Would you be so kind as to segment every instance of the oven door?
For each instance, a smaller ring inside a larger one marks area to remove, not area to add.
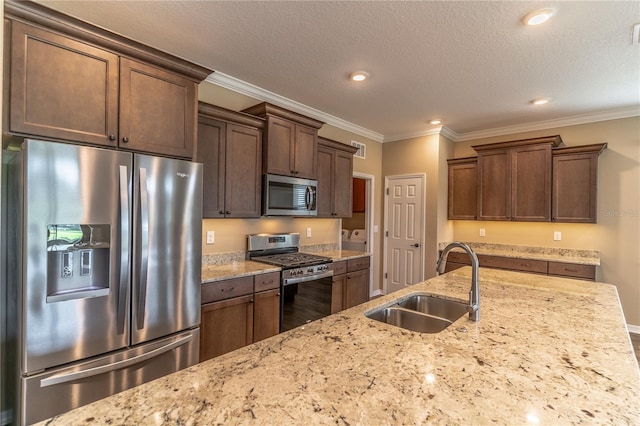
[[[311,322],[331,314],[332,275],[326,277],[290,284],[283,283],[281,294],[281,324],[280,331],[283,332]]]
[[[265,176],[263,200],[263,214],[273,216],[317,216],[317,212],[316,201],[317,181],[313,180],[267,174]]]

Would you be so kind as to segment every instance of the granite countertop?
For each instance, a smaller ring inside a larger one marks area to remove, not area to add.
[[[48,420],[47,425],[164,424],[365,424],[573,424],[577,423],[640,424],[640,374],[614,285],[483,268],[480,275],[481,321],[473,322],[465,315],[440,334],[420,334],[365,318],[364,312],[414,291],[424,291],[463,300],[469,296],[471,268],[465,267],[319,320]]]
[[[245,276],[247,276],[271,272],[279,272],[282,268],[275,266],[263,263],[246,260],[236,260],[226,263],[211,265],[202,265],[202,283],[206,283]]]
[[[349,250],[330,250],[326,251],[318,252],[309,251],[308,253],[321,255],[323,256],[330,257],[334,262],[353,259],[371,256],[371,254],[366,252],[357,251]]]
[[[203,284],[228,279],[265,273],[272,272],[277,272],[282,269],[279,267],[243,259],[236,256],[234,258],[230,257],[229,260],[224,260],[214,264],[202,265],[202,275],[201,279]],[[330,250],[328,251],[306,251],[309,253],[329,257],[334,261],[347,260],[367,256],[371,255],[365,252],[342,250]]]
[[[474,242],[464,242],[473,249],[476,254],[536,260],[551,261],[566,263],[600,266],[600,254],[598,250],[573,249],[567,248],[544,247],[497,244]],[[443,250],[449,242],[442,242],[438,244],[438,250]],[[451,251],[462,251],[456,248]]]

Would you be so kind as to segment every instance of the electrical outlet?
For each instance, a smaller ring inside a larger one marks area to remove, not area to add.
[[[206,244],[214,244],[215,240],[215,232],[213,231],[207,231],[206,236]]]
[[[310,238],[312,235],[312,231],[310,227],[308,228],[306,228],[306,234],[307,238]]]
[[[562,233],[559,231],[555,231],[553,237],[555,242],[556,241],[561,241],[562,237]]]
[[[484,237],[486,235],[485,230],[485,228],[480,228],[479,231],[479,236]]]

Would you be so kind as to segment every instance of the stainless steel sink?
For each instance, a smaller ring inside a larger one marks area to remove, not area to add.
[[[413,331],[425,333],[439,333],[445,329],[463,315],[468,312],[467,308],[467,304],[437,297],[425,294],[413,294],[365,313],[368,318]]]

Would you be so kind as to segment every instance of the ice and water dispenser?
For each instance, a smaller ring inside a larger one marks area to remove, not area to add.
[[[53,224],[47,226],[47,302],[54,302],[82,298],[103,296],[109,294],[110,275],[110,225],[82,224]]]

